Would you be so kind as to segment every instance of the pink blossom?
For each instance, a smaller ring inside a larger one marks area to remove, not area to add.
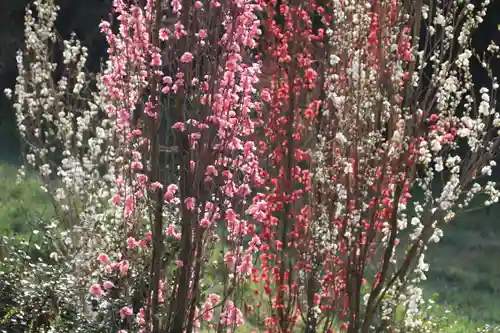
[[[253,267],[252,258],[252,256],[248,254],[246,254],[243,259],[241,264],[239,265],[237,269],[238,273],[246,275],[250,275]]]
[[[163,188],[163,185],[159,182],[152,182],[150,186],[151,190],[155,191],[156,190],[159,188]]]
[[[175,263],[177,267],[183,267],[184,265],[182,261],[180,260],[176,260]]]
[[[164,199],[165,201],[170,203],[174,203],[175,196],[175,192],[176,192],[178,188],[177,185],[173,184],[172,184],[167,187],[167,190],[164,195]]]
[[[144,185],[148,180],[148,179],[147,175],[143,174],[137,174],[137,178],[138,182],[140,185]]]
[[[201,138],[201,134],[196,132],[195,133],[191,133],[189,136],[189,140],[190,142],[191,148],[194,148],[196,145],[197,141]]]
[[[125,318],[133,315],[133,309],[131,307],[125,306],[120,309],[120,315],[121,319],[125,319]]]
[[[99,284],[93,284],[89,289],[89,291],[93,296],[98,297],[102,296],[104,292]]]
[[[196,199],[193,197],[189,197],[185,199],[184,202],[185,205],[187,210],[193,211],[195,207]]]
[[[178,190],[178,186],[175,184],[171,184],[167,187],[167,191],[169,192],[173,192],[174,193]]]
[[[187,52],[185,52],[181,57],[181,59],[180,57],[181,62],[186,63],[190,63],[193,59],[193,55],[191,53]]]
[[[207,30],[203,29],[200,29],[198,33],[198,37],[201,39],[205,39],[208,35]]]
[[[182,37],[187,35],[187,31],[185,29],[184,25],[180,24],[181,23],[177,23],[174,25],[175,29],[176,38],[178,39]]]
[[[98,256],[97,260],[101,262],[103,264],[109,264],[110,262],[110,260],[107,254],[103,253],[100,253]]]
[[[137,160],[138,158],[139,160],[142,156],[142,154],[138,151],[132,151],[132,157]]]
[[[202,8],[203,6],[202,2],[198,1],[196,1],[194,5],[195,8],[198,9]]]
[[[242,313],[239,309],[235,307],[233,302],[229,300],[226,302],[224,311],[221,314],[221,324],[229,326],[233,326],[231,325],[238,326],[244,324],[243,314]]]
[[[121,203],[122,198],[119,194],[115,194],[112,199],[112,203],[117,206]]]
[[[224,257],[224,262],[229,266],[233,265],[234,263],[235,262],[233,253],[230,251],[226,253]]]
[[[176,122],[172,127],[172,128],[177,130],[181,132],[184,132],[185,131],[185,127],[183,122]]]
[[[132,237],[128,237],[127,242],[127,248],[130,249],[134,249],[137,245],[137,241]]]
[[[171,85],[173,82],[172,78],[169,76],[165,76],[164,78],[163,76],[163,80],[162,78],[164,84]]]
[[[176,238],[180,238],[180,233],[176,233],[175,231],[175,227],[172,223],[167,229],[167,234],[172,236]]]
[[[208,296],[208,300],[211,304],[216,305],[220,300],[220,296],[216,294],[211,294]]]
[[[141,162],[137,161],[135,161],[131,163],[131,168],[134,169],[138,170],[142,170],[143,166]]]
[[[103,284],[104,289],[106,289],[106,290],[114,288],[114,286],[115,286],[113,282],[109,281],[105,281]]]
[[[159,39],[163,41],[168,40],[170,32],[168,29],[164,28],[162,28],[161,30],[160,28],[159,35]]]
[[[208,165],[206,169],[205,175],[208,176],[217,176],[218,174],[217,169],[212,165]]]
[[[180,12],[182,8],[182,5],[180,0],[173,0],[171,1],[172,11],[175,15],[176,14]]]
[[[123,275],[127,275],[129,267],[129,264],[127,260],[125,260],[119,263],[119,269],[121,274]]]
[[[266,88],[262,90],[261,95],[264,101],[267,102],[271,102],[272,98],[271,100],[271,95],[268,89]]]
[[[240,196],[247,196],[251,194],[251,190],[248,184],[243,184],[238,188],[237,193]]]
[[[161,56],[159,53],[155,53],[152,58],[151,63],[152,66],[160,66],[162,65]]]
[[[208,228],[212,224],[210,220],[207,218],[203,218],[200,222],[200,226],[204,228]]]
[[[212,0],[210,3],[210,6],[214,7],[212,8],[217,8],[221,6],[221,4],[217,1]]]
[[[167,191],[164,194],[164,200],[169,203],[173,201],[175,194],[173,192]]]

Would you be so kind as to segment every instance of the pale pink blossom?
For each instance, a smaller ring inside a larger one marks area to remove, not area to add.
[[[175,192],[176,192],[178,188],[177,185],[173,184],[172,184],[167,187],[167,190],[164,194],[164,199],[165,201],[170,203],[174,203],[175,196]]]
[[[115,194],[112,198],[112,200],[111,200],[113,204],[117,206],[120,205],[121,201],[122,201],[122,197],[118,194]]]
[[[114,286],[115,286],[113,282],[109,281],[105,281],[103,284],[104,289],[106,289],[106,290],[114,288]]]
[[[100,253],[98,256],[97,260],[101,262],[103,264],[110,264],[111,261],[110,260],[107,254],[104,253]]]
[[[150,186],[151,190],[155,191],[156,190],[160,188],[163,188],[163,185],[159,182],[152,182]]]
[[[137,161],[133,161],[131,164],[131,168],[134,169],[138,170],[142,170],[143,166],[141,162]]]
[[[195,8],[198,9],[202,8],[203,6],[202,2],[198,1],[196,1],[194,5]]]
[[[167,191],[169,192],[173,192],[174,193],[178,190],[178,186],[175,184],[171,184],[167,187]]]
[[[161,56],[159,53],[155,53],[152,58],[151,63],[152,66],[160,66],[162,65]]]
[[[226,265],[231,266],[235,263],[235,259],[233,253],[230,251],[229,251],[225,254],[224,259],[224,263],[225,261]]]
[[[207,30],[203,29],[200,29],[198,33],[198,37],[201,39],[205,39],[208,35]]]
[[[89,291],[93,296],[98,297],[102,296],[104,292],[99,284],[93,284],[89,289]]]
[[[144,185],[146,184],[148,180],[148,176],[144,174],[137,174],[137,178],[138,182],[140,185]]]
[[[182,8],[182,4],[180,0],[173,0],[171,1],[172,11],[175,15],[176,14],[180,12]]]
[[[159,36],[160,40],[164,41],[167,40],[168,40],[170,33],[171,32],[167,29],[165,28],[161,28],[159,32]]]
[[[212,165],[208,165],[206,169],[205,175],[208,176],[218,176],[218,173],[216,167]]]
[[[128,237],[127,242],[127,248],[130,249],[134,249],[137,245],[137,241],[132,237]]]
[[[242,262],[241,263],[238,267],[237,269],[238,273],[249,276],[251,274],[253,266],[252,260],[252,256],[250,254],[246,254],[243,258]]]
[[[208,218],[203,218],[202,220],[201,218],[200,225],[201,227],[206,228],[210,227],[212,223],[211,222]]]
[[[225,302],[225,307],[223,313],[221,313],[221,324],[228,326],[233,326],[231,325],[238,326],[244,324],[244,320],[242,312],[236,307],[235,307],[233,302],[229,300]]]
[[[217,8],[221,6],[221,4],[217,1],[212,0],[210,3],[210,6],[214,7],[212,8]]]
[[[133,315],[133,310],[132,308],[128,306],[125,306],[120,309],[120,315],[121,319],[126,319],[124,318],[129,317]]]
[[[193,211],[195,207],[196,199],[193,197],[189,197],[185,199],[184,202],[185,205],[187,210]]]
[[[171,202],[172,202],[175,196],[175,194],[173,192],[167,191],[164,194],[164,199],[165,201],[170,203]]]
[[[172,78],[169,76],[165,76],[164,78],[163,76],[163,80],[162,78],[164,84],[171,85],[173,82]]]
[[[172,223],[167,229],[167,234],[172,236],[178,239],[180,239],[181,234],[176,232],[175,231],[175,227]]]
[[[181,57],[181,59],[180,57],[181,62],[186,63],[190,63],[193,59],[194,58],[193,55],[189,52],[185,52]]]
[[[125,260],[119,263],[119,270],[122,275],[126,275],[128,274],[129,264],[127,260]]]
[[[185,127],[183,122],[176,122],[172,127],[172,128],[181,132],[184,132],[185,131]]]

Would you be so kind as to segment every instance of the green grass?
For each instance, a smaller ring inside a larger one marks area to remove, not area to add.
[[[25,234],[31,232],[35,224],[35,221],[48,219],[53,213],[52,207],[49,201],[48,195],[41,190],[39,181],[33,177],[29,177],[20,184],[16,184],[16,168],[5,165],[0,165],[0,235],[4,234]]]
[[[494,324],[500,324],[500,223],[500,207],[497,205],[491,208],[490,215],[483,210],[461,216],[444,228],[444,236],[440,243],[431,247],[426,258],[431,268],[428,275],[428,279],[424,285],[429,293],[436,292],[440,294],[438,301],[443,304],[448,304],[460,310],[460,314],[466,315],[472,320]]]

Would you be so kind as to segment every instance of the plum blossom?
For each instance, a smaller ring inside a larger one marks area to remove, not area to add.
[[[104,283],[103,281],[103,288],[107,290],[114,288],[114,286],[115,286],[113,282],[109,281],[105,281]]]
[[[185,52],[181,57],[181,59],[180,57],[181,62],[186,63],[188,63],[192,62],[193,58],[194,58],[192,54],[189,52]]]
[[[132,308],[128,306],[125,306],[120,309],[120,315],[121,319],[124,319],[133,315],[133,310]]]
[[[99,284],[94,284],[90,287],[89,291],[93,296],[98,297],[102,296],[104,293],[104,292]]]

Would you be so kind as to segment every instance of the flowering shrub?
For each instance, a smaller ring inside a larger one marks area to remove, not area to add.
[[[489,87],[475,88],[470,72],[470,62],[479,56],[471,47],[471,34],[486,14],[487,0],[477,8],[473,4],[448,2],[429,4],[391,1],[358,1],[178,0],[114,1],[112,19],[99,25],[107,41],[109,58],[99,74],[86,72],[87,49],[74,37],[63,43],[60,63],[51,51],[62,45],[53,29],[58,9],[52,0],[37,0],[26,10],[26,47],[17,56],[19,74],[13,97],[28,164],[42,176],[44,190],[51,195],[56,216],[50,223],[51,264],[35,263],[18,286],[23,290],[47,281],[54,299],[71,303],[73,325],[67,327],[58,319],[48,320],[47,329],[76,332],[158,332],[236,331],[251,317],[263,332],[333,332],[337,326],[349,333],[386,331],[409,332],[425,326],[419,318],[423,302],[419,284],[429,267],[424,256],[428,244],[442,238],[441,224],[451,220],[479,195],[487,195],[486,206],[499,201],[495,183],[484,179],[491,175],[499,149],[500,116],[495,109],[498,84],[493,76]],[[404,308],[404,320],[395,326],[397,308]],[[498,48],[494,43],[487,50],[489,56],[496,55]],[[402,245],[407,248],[401,259],[396,254]],[[423,199],[412,198],[417,190]],[[250,287],[256,297],[247,296]],[[428,35],[420,40],[421,29]]]

